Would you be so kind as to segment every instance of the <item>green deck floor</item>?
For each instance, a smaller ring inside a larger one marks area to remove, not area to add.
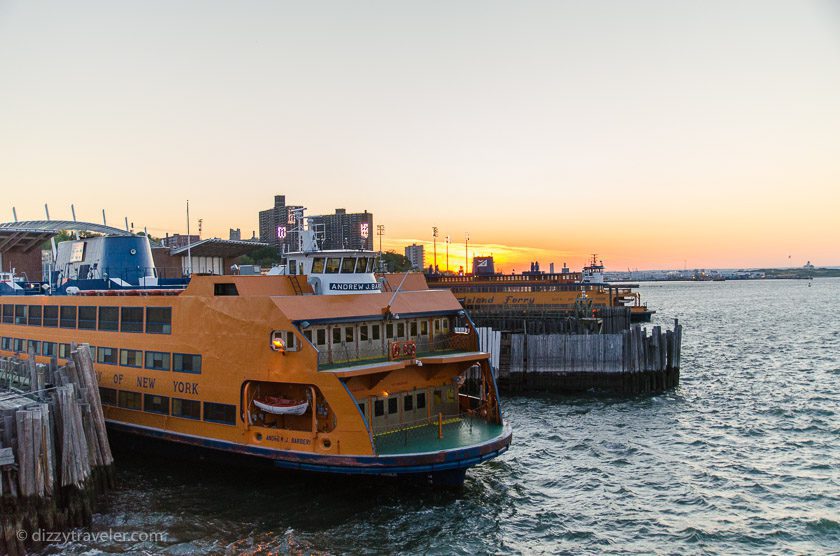
[[[462,448],[488,441],[501,435],[504,427],[500,425],[488,423],[477,419],[465,420],[457,419],[452,422],[448,422],[443,425],[443,438],[438,438],[438,426],[434,424],[374,436],[377,455],[392,455],[425,452],[433,452],[457,448]]]

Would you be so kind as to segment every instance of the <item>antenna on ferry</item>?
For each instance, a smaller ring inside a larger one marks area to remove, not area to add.
[[[47,221],[50,221],[50,218],[48,206],[46,203],[44,205],[46,216]]]
[[[129,232],[129,225],[127,215],[125,218],[125,226],[126,232]]]
[[[16,208],[14,207],[12,207],[13,216],[14,222],[18,222],[17,214],[16,212]]]
[[[391,313],[390,309],[397,295],[400,291],[411,270],[409,269],[405,274],[397,288],[395,289],[393,294],[388,304],[384,309],[383,312],[386,316]]]
[[[102,212],[103,226],[107,226],[106,216],[104,207],[102,210]]]

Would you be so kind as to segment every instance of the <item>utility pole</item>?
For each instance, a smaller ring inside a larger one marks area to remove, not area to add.
[[[187,224],[187,259],[188,257],[187,266],[187,276],[191,278],[192,270],[191,250],[190,231],[189,201],[187,200],[186,204]]]
[[[433,265],[434,263],[433,269],[433,273],[437,273],[436,249],[436,240],[438,236],[438,229],[435,225],[435,227],[433,227]]]
[[[470,238],[469,236],[469,232],[465,232],[465,256],[464,275],[466,276],[468,272],[467,271],[469,262],[468,253],[468,243]]]

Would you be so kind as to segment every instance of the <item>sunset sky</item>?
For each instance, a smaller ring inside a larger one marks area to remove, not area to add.
[[[194,222],[203,218],[205,236],[227,237],[228,227],[257,230],[257,215],[278,193],[316,213],[343,209],[374,212],[374,223],[386,225],[385,248],[431,239],[432,225],[453,238],[449,266],[463,265],[465,231],[471,234],[471,254],[494,254],[505,271],[526,269],[530,260],[581,267],[589,253],[597,252],[609,269],[784,266],[805,264],[840,265],[840,2],[754,1],[405,2],[15,1],[0,0],[0,221],[11,220],[14,205],[21,220],[42,218],[45,201],[54,219],[69,218],[72,202],[80,219],[100,221],[102,207],[116,226],[125,218],[155,234],[185,232],[184,203],[189,198]]]

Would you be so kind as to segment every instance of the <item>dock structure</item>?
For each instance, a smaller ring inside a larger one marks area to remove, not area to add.
[[[55,359],[49,364],[37,363],[33,355],[19,358],[0,357],[0,511],[0,554],[21,555],[40,545],[32,540],[35,531],[53,532],[90,523],[96,496],[113,485],[113,459],[108,441],[95,373],[89,346],[72,346],[71,358],[65,366],[58,367]]]
[[[614,325],[605,330],[602,325],[596,333],[565,333],[556,330],[569,325],[530,319],[520,319],[519,323],[508,322],[507,328],[479,327],[479,334],[482,350],[491,353],[491,363],[501,392],[514,394],[540,392],[574,393],[591,391],[627,395],[657,393],[677,386],[679,382],[682,327],[675,319],[673,330],[664,330],[659,326],[653,326],[650,331],[637,325],[617,330]]]

